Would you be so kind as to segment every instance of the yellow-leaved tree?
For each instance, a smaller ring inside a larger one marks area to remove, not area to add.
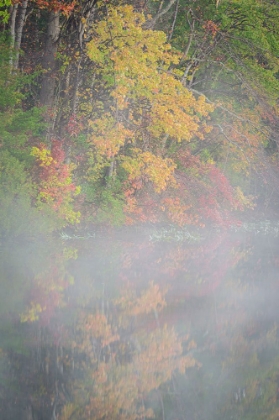
[[[90,184],[106,180],[107,185],[113,190],[113,185],[122,184],[118,191],[122,198],[126,215],[142,217],[144,201],[142,196],[143,192],[159,197],[169,187],[175,187],[174,172],[176,165],[172,157],[171,145],[184,142],[186,147],[193,136],[202,136],[199,131],[201,120],[206,118],[213,107],[206,103],[204,96],[196,97],[184,86],[175,67],[180,57],[179,53],[171,49],[164,32],[145,29],[145,16],[141,13],[135,12],[132,6],[127,5],[115,7],[107,6],[103,18],[91,28],[92,40],[88,43],[87,54],[94,64],[94,73],[96,88],[96,109],[90,121],[89,148],[89,167],[87,173],[87,182]]]

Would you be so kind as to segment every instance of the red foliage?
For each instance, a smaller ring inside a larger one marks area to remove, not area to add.
[[[209,177],[212,182],[215,186],[219,194],[231,204],[234,205],[235,201],[233,195],[233,190],[228,180],[218,167],[212,166],[209,172]]]
[[[70,137],[77,137],[80,132],[82,128],[82,124],[77,120],[77,116],[74,114],[72,114],[69,119],[66,129]]]
[[[232,214],[232,210],[239,207],[239,203],[233,194],[233,189],[228,180],[219,168],[212,165],[208,173],[208,177],[210,181],[210,185],[207,186],[207,190],[205,193],[201,194],[198,200],[201,214],[207,219],[224,227],[240,223]]]
[[[204,24],[203,27],[207,33],[212,34],[210,35],[214,38],[218,32],[219,30],[219,28],[217,24],[211,20],[207,20]]]
[[[76,1],[74,0],[70,2],[63,1],[57,0],[33,0],[33,4],[34,2],[38,8],[50,10],[56,12],[60,11],[67,16],[70,14],[70,13],[74,8],[76,4]]]
[[[34,153],[37,158],[39,181],[40,179],[39,190],[41,200],[47,202],[51,202],[54,210],[58,210],[63,203],[65,204],[77,191],[77,187],[71,181],[71,165],[65,163],[65,153],[63,149],[63,142],[52,138],[50,154],[43,143],[38,147]]]
[[[190,206],[193,212],[195,211],[196,221],[203,222],[208,221],[213,222],[224,227],[229,226],[238,222],[233,215],[232,211],[241,207],[239,200],[235,198],[234,191],[229,181],[222,171],[211,163],[203,162],[199,156],[194,156],[188,151],[184,151],[179,154],[177,158],[179,162],[180,169],[176,172],[176,179],[179,186],[179,195],[180,199]]]

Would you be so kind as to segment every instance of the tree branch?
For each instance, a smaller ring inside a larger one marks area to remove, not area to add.
[[[162,10],[157,13],[155,17],[147,21],[143,24],[143,28],[146,29],[153,29],[158,20],[165,14],[167,13],[172,6],[177,0],[170,0],[168,5]]]
[[[171,28],[170,32],[168,36],[168,41],[169,43],[173,35],[173,33],[175,26],[178,13],[179,7],[179,0],[177,0],[174,16],[174,17]]]

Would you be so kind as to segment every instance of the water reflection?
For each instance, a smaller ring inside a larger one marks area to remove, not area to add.
[[[89,237],[82,241],[78,237],[71,242],[62,239],[2,245],[0,256],[2,287],[1,292],[0,379],[0,418],[29,420],[72,419],[146,419],[151,417],[164,420],[181,419],[276,419],[279,414],[278,283],[278,238],[268,236],[210,231],[197,241],[150,241],[150,235],[112,234],[105,237]]]

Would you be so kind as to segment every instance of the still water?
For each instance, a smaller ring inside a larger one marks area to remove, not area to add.
[[[88,234],[81,237],[64,234],[57,238],[10,241],[1,244],[0,255],[1,288],[0,309],[0,419],[10,420],[88,420],[132,420],[153,418],[163,420],[218,420],[235,419],[248,420],[279,419],[279,238],[263,232],[218,232],[214,230],[188,233],[171,230],[139,230]]]

